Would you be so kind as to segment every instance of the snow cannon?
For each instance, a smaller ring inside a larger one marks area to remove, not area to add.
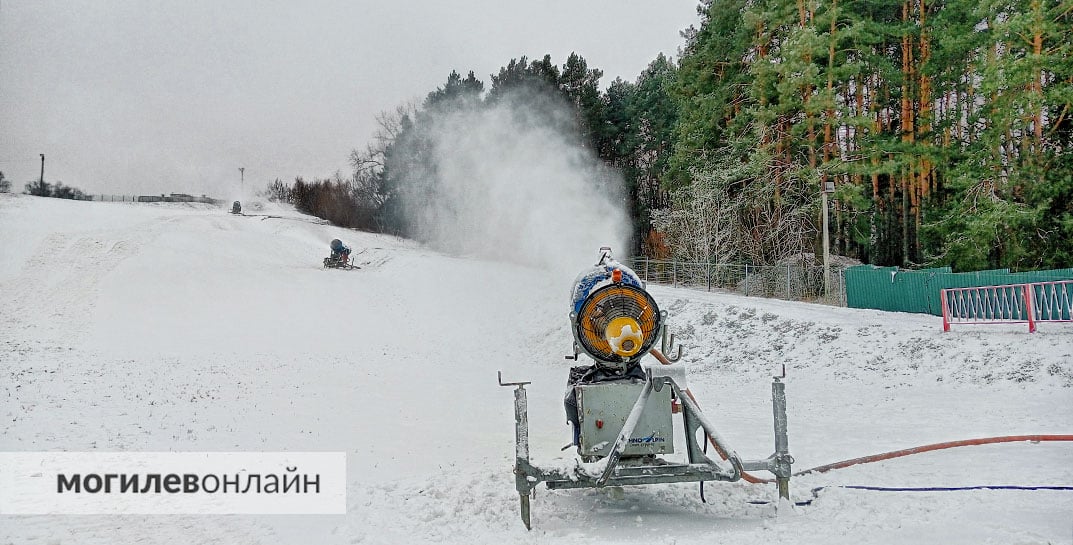
[[[609,248],[601,248],[601,259],[594,267],[581,273],[573,283],[570,318],[574,338],[575,360],[580,351],[592,358],[598,366],[616,373],[623,373],[630,364],[637,362],[652,346],[662,330],[663,318],[656,303],[634,271],[613,259]]]
[[[333,239],[330,243],[331,255],[323,259],[323,268],[340,269],[354,269],[358,268],[350,261],[350,256],[351,250],[338,239]]]
[[[681,482],[700,482],[702,499],[704,481],[736,481],[746,476],[753,482],[776,482],[779,496],[788,499],[792,459],[788,449],[784,372],[772,382],[775,452],[760,460],[744,460],[723,440],[686,385],[687,374],[680,347],[677,356],[668,358],[667,313],[661,310],[636,273],[613,258],[610,248],[603,247],[597,264],[576,277],[571,293],[569,318],[573,337],[573,354],[565,357],[576,362],[583,355],[594,360],[592,365],[574,365],[570,370],[563,404],[573,439],[562,451],[575,447],[578,456],[572,462],[556,463],[546,469],[531,463],[526,387],[531,381],[504,382],[500,371],[498,378],[500,386],[514,387],[516,453],[514,473],[523,524],[531,530],[531,497],[542,482],[549,489],[601,488]],[[749,476],[747,471],[770,471],[776,478],[764,481]],[[717,458],[707,456],[707,443],[713,445]],[[680,449],[674,444],[677,436],[684,439]],[[654,362],[643,361],[645,355],[653,355]],[[674,433],[676,419],[683,431]],[[653,347],[657,339],[661,340],[660,350]]]

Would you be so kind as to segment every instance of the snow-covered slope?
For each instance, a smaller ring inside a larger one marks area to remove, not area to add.
[[[0,451],[344,450],[348,457],[348,515],[340,516],[0,517],[0,543],[544,543],[726,542],[747,543],[1069,543],[1073,538],[1073,491],[876,492],[842,489],[833,486],[1073,485],[1073,445],[1065,443],[993,445],[942,451],[793,479],[794,500],[816,499],[796,509],[749,502],[775,498],[771,486],[710,482],[702,504],[693,485],[639,486],[618,499],[598,491],[537,491],[531,533],[519,523],[513,481],[512,392],[496,385],[496,374],[534,381],[529,389],[531,440],[536,460],[569,457],[557,450],[569,440],[561,404],[570,340],[566,317],[571,276],[512,265],[445,256],[400,239],[334,228],[281,207],[243,217],[205,206],[73,202],[0,194]],[[1035,335],[1013,326],[963,327],[944,335],[934,317],[864,311],[652,287],[686,347],[692,389],[729,442],[745,457],[761,458],[772,452],[769,376],[787,364],[791,449],[801,469],[852,457],[946,440],[999,435],[1073,432],[1073,332],[1068,325],[1043,325]],[[333,237],[354,247],[359,271],[321,270],[320,261]]]

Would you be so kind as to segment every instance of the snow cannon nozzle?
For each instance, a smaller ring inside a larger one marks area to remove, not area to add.
[[[581,273],[574,282],[572,293],[571,319],[573,335],[578,348],[596,361],[596,365],[616,371],[624,371],[647,353],[661,333],[663,325],[663,317],[655,301],[646,290],[644,284],[633,270],[615,260],[608,246],[600,249],[601,260],[593,267]]]

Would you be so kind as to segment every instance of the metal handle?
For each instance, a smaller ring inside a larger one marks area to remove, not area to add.
[[[498,382],[500,386],[514,386],[523,387],[526,385],[531,384],[531,381],[511,382],[503,382],[502,375],[502,371],[497,371]]]

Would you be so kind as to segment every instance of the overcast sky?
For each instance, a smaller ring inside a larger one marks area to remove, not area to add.
[[[223,197],[235,194],[243,166],[247,188],[261,188],[274,178],[327,176],[338,170],[347,175],[349,150],[365,146],[375,129],[375,114],[424,95],[443,83],[451,70],[472,71],[490,88],[490,75],[514,57],[538,58],[547,52],[560,67],[575,50],[604,74],[604,88],[617,76],[631,82],[659,52],[675,56],[683,42],[678,31],[698,22],[695,0],[556,0],[521,2],[502,0],[412,1],[408,0],[292,2],[212,0],[150,1],[0,0],[0,169],[18,190],[39,175],[41,153],[45,154],[45,177],[95,193],[142,193],[185,192]]]

